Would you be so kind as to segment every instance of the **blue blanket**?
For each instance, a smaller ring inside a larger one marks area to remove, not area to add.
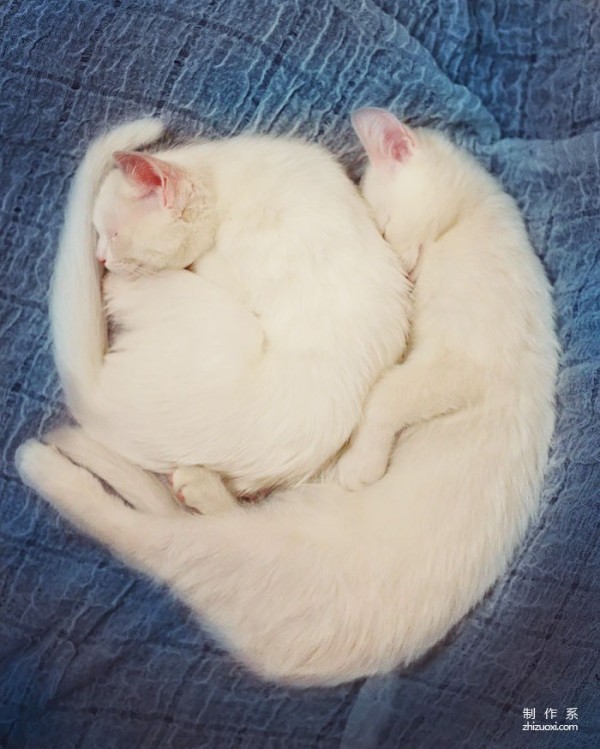
[[[600,9],[590,0],[183,0],[6,0],[0,8],[0,121],[2,160],[0,175],[1,490],[0,521],[0,746],[34,749],[200,747],[388,749],[563,747],[600,746],[598,644],[599,640],[600,352]],[[18,482],[13,462],[14,450],[25,438],[45,432],[64,413],[49,344],[46,296],[69,179],[90,138],[102,128],[141,114],[162,114],[180,131],[225,135],[242,131],[293,132],[329,146],[356,175],[362,158],[349,124],[349,111],[362,105],[386,106],[412,123],[441,127],[476,153],[520,202],[535,247],[553,284],[562,354],[558,394],[558,422],[540,515],[508,571],[489,596],[434,651],[410,669],[332,689],[290,690],[259,682],[219,649],[180,603],[79,534]],[[578,726],[578,731],[547,731],[532,736],[522,728],[535,708],[533,723]]]

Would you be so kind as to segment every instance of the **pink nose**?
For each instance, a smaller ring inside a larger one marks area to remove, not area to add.
[[[106,261],[106,258],[98,258],[98,262],[103,265],[105,265]]]

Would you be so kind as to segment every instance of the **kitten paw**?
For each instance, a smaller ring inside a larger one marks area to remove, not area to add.
[[[178,499],[187,507],[202,514],[215,514],[224,512],[237,505],[235,499],[226,488],[219,475],[201,466],[183,466],[176,469],[171,477],[171,483],[174,492]]]
[[[337,482],[343,487],[351,491],[355,491],[375,482],[385,474],[390,456],[390,441],[379,438],[370,440],[359,435],[358,439],[348,448],[338,461],[335,471]]]

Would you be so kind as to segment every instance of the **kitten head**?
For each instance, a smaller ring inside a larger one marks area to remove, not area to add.
[[[115,152],[114,159],[117,167],[108,174],[101,187],[94,208],[93,223],[98,234],[97,257],[110,271],[132,274],[169,268],[180,269],[188,266],[213,244],[216,227],[212,198],[208,189],[192,179],[185,169],[151,155],[134,152]]]
[[[455,150],[449,142],[433,131],[411,129],[385,110],[368,108],[359,110],[352,115],[353,126],[369,157],[369,165],[363,178],[361,188],[364,197],[372,208],[376,222],[387,240],[398,254],[407,272],[414,272],[423,247],[441,235],[456,219],[460,202],[453,190],[456,179]]]

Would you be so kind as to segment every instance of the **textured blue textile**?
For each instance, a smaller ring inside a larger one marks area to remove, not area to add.
[[[0,467],[0,746],[33,749],[199,747],[390,749],[584,747],[600,746],[598,644],[599,640],[600,350],[600,9],[592,0],[262,0],[80,0],[6,0],[0,8],[0,127],[2,142],[0,205],[1,462]],[[535,246],[553,283],[563,355],[558,394],[559,418],[540,516],[509,570],[485,601],[432,653],[409,670],[328,690],[293,691],[258,682],[215,645],[182,605],[75,532],[18,481],[13,463],[14,449],[26,438],[45,431],[61,414],[61,400],[49,348],[46,295],[70,175],[91,136],[108,125],[145,113],[161,113],[182,131],[233,134],[247,128],[270,132],[295,132],[331,147],[356,174],[360,151],[349,127],[349,111],[365,104],[387,106],[412,122],[442,127],[475,151],[520,202]],[[524,733],[523,709],[535,707],[542,723],[544,709],[578,708],[579,733]]]

